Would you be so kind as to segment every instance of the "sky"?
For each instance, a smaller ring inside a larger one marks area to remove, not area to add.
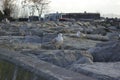
[[[74,12],[81,13],[85,11],[88,12],[98,12],[102,15],[100,16],[111,17],[119,17],[120,19],[120,0],[49,0],[50,2],[49,7],[49,11],[47,12],[53,13],[57,12],[62,13],[60,12],[65,13]],[[21,9],[19,8],[21,8],[21,4],[20,4],[22,0],[16,0],[17,4],[16,3],[16,7],[17,5],[16,10],[20,10],[16,12],[17,16],[21,16],[21,14],[25,14],[25,13],[22,13],[26,11],[26,14],[27,15],[29,11],[26,9],[25,10]],[[1,6],[0,5],[0,10],[2,10]],[[3,0],[0,0],[0,3],[2,3],[1,1]]]
[[[98,12],[102,14],[103,15],[108,15],[106,14],[111,15],[109,14],[114,15],[120,15],[120,0],[51,0],[51,2],[49,6],[50,6],[50,12],[58,12],[56,11],[61,12],[66,12],[64,13],[74,12],[85,12],[83,11],[92,12]]]

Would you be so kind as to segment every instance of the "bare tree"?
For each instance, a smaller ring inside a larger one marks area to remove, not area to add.
[[[46,9],[47,11],[48,4],[51,3],[47,0],[28,0],[34,3],[34,6],[38,12],[39,17],[39,21],[41,18],[42,13],[43,14]]]
[[[28,12],[29,15],[34,16],[37,10],[39,17],[40,20],[41,18],[41,16],[47,8],[47,6],[49,3],[49,1],[45,0],[23,0],[21,4],[23,7],[22,7],[25,11],[23,12],[27,12],[26,11],[25,9],[29,9]],[[17,7],[16,2],[17,4],[17,0],[3,0],[3,11],[5,18],[9,18],[12,14],[15,15],[13,13],[17,12],[14,10],[18,10]],[[24,15],[26,15],[25,13]],[[33,4],[30,4],[31,3]]]
[[[4,0],[3,3],[3,8],[4,16],[7,18],[9,18],[11,15],[14,9],[14,5],[12,3],[16,0]]]

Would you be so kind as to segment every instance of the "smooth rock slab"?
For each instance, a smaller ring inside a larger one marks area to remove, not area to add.
[[[65,51],[61,50],[39,50],[41,51],[33,50],[35,51],[30,50],[28,51],[21,51],[21,54],[23,54],[33,57],[33,56],[39,58],[39,59],[53,64],[58,66],[66,68],[70,66],[75,63],[80,64],[88,63],[92,63],[92,56],[91,55],[86,53],[87,54],[83,53],[81,52],[83,51],[77,50],[63,50]]]
[[[116,62],[120,61],[120,41],[119,40],[117,41],[113,41],[101,43],[97,44],[95,48],[92,48],[87,51],[90,53],[91,53],[94,59],[94,62]]]
[[[91,65],[92,64],[77,64],[71,67],[71,71],[72,69],[73,71],[85,74],[85,75],[93,77],[99,80],[120,80],[120,62],[108,63],[101,63],[97,62]]]
[[[89,77],[85,76],[81,74],[76,73],[62,68],[56,66],[46,62],[42,61],[37,58],[35,58],[28,56],[15,52],[8,51],[3,49],[0,49],[0,59],[5,60],[6,60],[15,64],[31,71],[38,75],[39,75],[43,77],[47,79],[45,80],[96,80]]]

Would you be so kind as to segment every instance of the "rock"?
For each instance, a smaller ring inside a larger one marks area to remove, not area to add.
[[[73,65],[78,64],[93,64],[93,61],[90,59],[86,57],[83,57],[81,58],[77,61],[74,63],[73,64]]]
[[[93,64],[93,56],[86,51],[81,51],[81,55],[84,55],[75,62],[74,62],[71,66],[73,65],[80,64]]]
[[[109,38],[109,40],[118,40],[119,36],[119,33],[114,33],[116,32],[112,33],[107,33],[106,37],[107,35]]]
[[[12,22],[8,24],[2,23],[0,25],[0,48],[4,48],[18,52],[22,52],[19,54],[23,54],[25,55],[36,59],[36,61],[35,62],[39,60],[39,59],[45,61],[50,63],[48,64],[52,64],[68,69],[70,69],[77,72],[82,73],[86,75],[91,76],[99,80],[119,80],[119,76],[120,56],[119,51],[120,53],[120,41],[118,40],[120,32],[118,29],[112,29],[115,27],[107,27],[101,26],[101,23],[95,23],[95,25],[91,24],[95,22],[28,22]],[[62,37],[62,39],[64,38],[64,45],[62,40],[62,42],[64,50],[59,50],[58,51],[59,47],[56,48],[56,41],[60,42],[58,41],[60,40],[55,38],[56,37],[58,33],[64,33],[64,37]],[[76,34],[77,30],[81,32],[81,34],[77,35]],[[56,72],[55,68],[51,69]],[[43,66],[44,69],[47,66]],[[28,34],[31,32],[32,35]],[[29,60],[31,60],[32,61],[30,57]],[[63,72],[64,74],[64,71],[60,71]]]
[[[88,33],[85,37],[88,39],[95,40],[105,41],[109,41],[109,38],[107,36],[97,35],[88,35]]]
[[[31,54],[35,55],[40,59],[47,62],[54,64],[58,66],[63,67],[65,68],[66,66],[66,68],[71,66],[72,65],[76,63],[80,64],[91,63],[87,60],[90,59],[91,59],[92,62],[91,56],[92,57],[90,54],[88,54],[84,53],[79,50],[63,50],[65,51],[61,50],[63,51],[59,50],[46,50],[48,51],[43,50],[41,51],[25,51],[21,53],[24,54],[24,53],[27,54]]]
[[[83,38],[76,38],[74,37],[64,36],[64,49],[75,50],[86,50],[92,47],[95,47],[96,44],[102,42],[100,41],[96,41],[90,40]]]
[[[120,80],[120,62],[116,62],[112,63],[113,62],[109,63],[104,63],[100,62],[102,63],[98,62],[100,63],[96,62],[95,63],[91,65],[92,64],[76,64],[71,67],[70,70],[80,73],[84,74],[91,77],[96,78],[98,80]]]
[[[15,79],[24,80],[96,80],[90,77],[87,77],[87,76],[64,69],[46,62],[38,59],[39,58],[34,57],[24,54],[22,54],[18,52],[8,50],[4,49],[0,49],[0,72],[2,79],[3,80],[17,80]]]
[[[27,43],[41,43],[42,42],[40,37],[39,36],[31,35],[27,35],[26,37],[25,35],[25,38],[24,42]]]
[[[115,26],[111,26],[109,27],[108,28],[108,29],[115,30],[117,30],[117,27]]]
[[[79,38],[83,37],[83,33],[82,33],[79,31],[78,30],[76,34],[71,34],[65,35],[73,38]]]
[[[106,35],[107,34],[107,30],[106,32],[105,28],[96,28],[98,29],[94,29],[92,33],[93,34],[97,34]]]
[[[94,48],[92,48],[88,50],[93,56],[95,62],[113,62],[120,61],[120,52],[119,54],[120,50],[120,41],[109,41],[111,42],[107,42],[96,44],[98,45]]]
[[[83,23],[78,21],[79,22],[75,22],[79,25],[82,26],[85,25]]]

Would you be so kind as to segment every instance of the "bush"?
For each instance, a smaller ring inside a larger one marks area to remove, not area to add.
[[[3,21],[1,20],[5,17],[4,16],[0,10],[0,21]]]

